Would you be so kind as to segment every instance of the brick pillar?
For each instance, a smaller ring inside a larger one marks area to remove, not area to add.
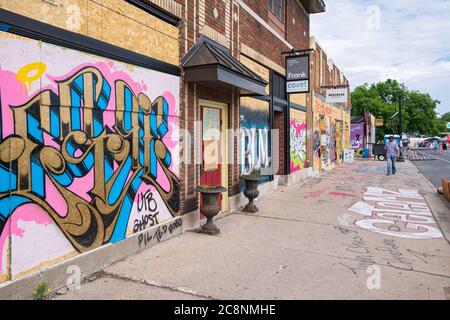
[[[278,155],[279,159],[278,161],[279,167],[277,172],[276,173],[274,172],[275,175],[286,175],[285,161],[286,147],[285,142],[285,138],[286,132],[284,118],[284,112],[274,111],[273,128],[278,130],[278,135],[279,133],[278,140]],[[276,148],[273,152],[277,152]]]

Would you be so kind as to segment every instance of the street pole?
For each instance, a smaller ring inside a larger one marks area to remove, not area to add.
[[[399,131],[400,141],[400,153],[399,157],[397,161],[400,162],[405,162],[405,160],[403,156],[403,137],[402,133],[403,129],[402,122],[402,97],[400,92],[398,95],[399,113]]]

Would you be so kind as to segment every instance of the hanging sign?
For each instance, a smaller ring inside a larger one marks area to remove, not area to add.
[[[384,124],[384,120],[382,119],[375,119],[375,127],[382,127]]]
[[[310,59],[309,54],[304,54],[302,55],[286,57],[286,93],[309,93],[309,71]]]
[[[346,103],[348,100],[348,89],[346,88],[328,88],[326,91],[326,102],[329,103]]]

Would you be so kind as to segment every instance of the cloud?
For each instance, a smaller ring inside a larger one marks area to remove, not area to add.
[[[442,102],[437,109],[438,113],[450,112],[450,0],[335,0],[326,2],[327,6],[327,13],[311,15],[311,35],[315,36],[335,64],[343,71],[353,88],[361,84],[382,81],[388,78],[394,78],[404,83],[411,89],[429,93],[434,98]]]

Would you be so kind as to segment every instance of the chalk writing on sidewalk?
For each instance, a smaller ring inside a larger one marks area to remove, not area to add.
[[[400,189],[396,191],[375,187],[367,187],[363,197],[363,201],[359,201],[352,206],[349,210],[365,217],[359,220],[355,221],[355,225],[363,229],[390,236],[413,239],[427,239],[442,238],[443,236],[441,232],[438,228],[430,210],[422,195],[416,190]]]

